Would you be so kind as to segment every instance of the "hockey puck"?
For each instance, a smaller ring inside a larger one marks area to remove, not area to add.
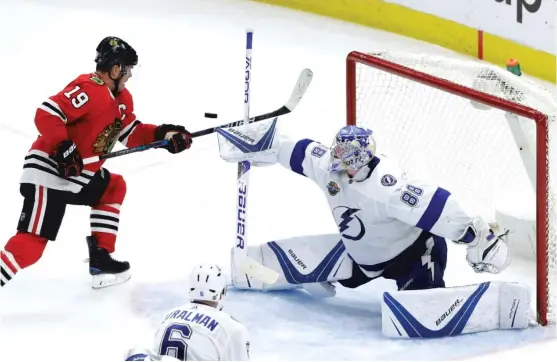
[[[205,113],[205,118],[216,118],[219,116],[215,113]]]

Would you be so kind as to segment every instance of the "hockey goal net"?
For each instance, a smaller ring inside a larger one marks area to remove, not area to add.
[[[555,199],[555,171],[552,166],[557,138],[553,137],[557,104],[555,95],[532,82],[501,68],[472,60],[462,60],[425,54],[388,52],[369,53],[351,52],[347,58],[347,123],[368,127],[373,130],[378,153],[387,155],[397,160],[405,171],[440,185],[450,191],[466,209],[496,223],[500,228],[512,230],[509,238],[514,256],[534,260],[535,268],[529,261],[533,276],[532,281],[539,324],[555,323],[556,224]]]

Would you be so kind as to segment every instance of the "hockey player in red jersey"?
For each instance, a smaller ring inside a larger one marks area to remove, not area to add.
[[[117,140],[129,148],[167,138],[170,142],[166,148],[170,153],[178,153],[190,148],[192,142],[191,135],[183,126],[167,124],[159,125],[144,124],[136,119],[132,96],[125,86],[139,60],[136,51],[126,42],[116,37],[107,37],[101,41],[96,50],[96,72],[80,75],[57,94],[46,99],[36,110],[35,123],[39,134],[25,158],[21,178],[20,191],[24,198],[23,206],[16,233],[0,252],[0,286],[4,286],[22,269],[34,264],[40,259],[48,241],[56,239],[67,205],[81,205],[91,207],[90,219],[91,235],[86,238],[89,249],[89,269],[93,279],[93,288],[100,288],[125,282],[130,278],[129,262],[114,260],[110,254],[114,252],[118,228],[120,208],[126,193],[126,183],[121,175],[111,173],[102,167],[103,161],[84,165],[82,159],[110,152]]]

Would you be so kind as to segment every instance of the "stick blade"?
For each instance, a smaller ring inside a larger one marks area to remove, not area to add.
[[[266,284],[273,284],[279,279],[279,274],[275,271],[260,264],[254,260],[248,257],[246,257],[243,261],[239,263],[239,267],[243,272],[249,276],[259,280]]]
[[[285,106],[287,108],[291,111],[293,111],[299,103],[311,83],[313,76],[313,71],[307,68],[303,69],[299,76],[296,86],[293,91],[288,101]]]

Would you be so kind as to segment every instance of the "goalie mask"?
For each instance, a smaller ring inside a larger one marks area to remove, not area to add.
[[[331,147],[330,156],[330,163],[329,170],[333,172],[339,172],[351,170],[356,171],[370,162],[374,155],[376,145],[372,135],[372,131],[367,129],[356,126],[344,126],[336,135]]]
[[[227,288],[226,283],[226,279],[219,266],[203,264],[195,267],[190,274],[190,288],[189,293],[190,297],[190,301],[208,301],[217,303],[217,307],[220,311],[222,308],[221,301],[226,295]]]

